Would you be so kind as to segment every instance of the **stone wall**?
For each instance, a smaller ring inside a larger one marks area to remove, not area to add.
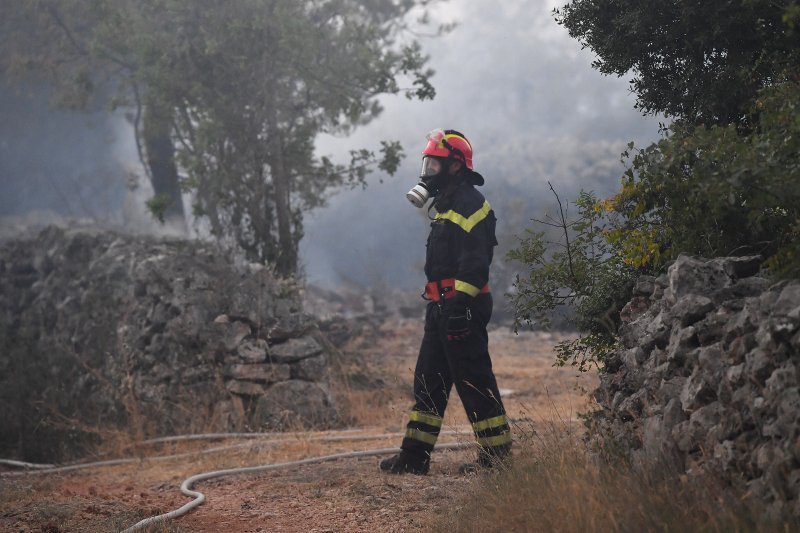
[[[297,289],[259,265],[237,264],[216,247],[206,243],[125,236],[93,229],[59,229],[51,226],[32,239],[11,240],[0,244],[0,403],[0,446],[28,457],[69,453],[70,446],[112,427],[132,429],[144,436],[203,431],[255,430],[332,425],[338,418],[325,381],[330,346],[311,316],[302,312]]]
[[[636,284],[634,297],[622,311],[621,347],[612,355],[595,396],[602,408],[593,418],[596,443],[615,446],[640,466],[691,475],[707,471],[766,503],[776,518],[786,511],[800,517],[800,379],[800,281],[782,282],[771,286],[758,272],[760,258],[752,257],[700,260],[681,255],[659,278],[641,277]]]

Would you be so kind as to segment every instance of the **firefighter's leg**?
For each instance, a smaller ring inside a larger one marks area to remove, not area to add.
[[[443,341],[451,371],[452,378],[472,426],[480,448],[479,463],[488,467],[492,461],[506,457],[510,451],[511,441],[510,427],[496,382],[488,349],[488,334],[486,328],[492,309],[491,295],[486,294],[475,297],[472,307],[471,334],[463,341],[448,341],[445,336]]]
[[[387,459],[381,462],[381,469],[395,473],[407,472],[421,474],[428,473],[430,454],[441,430],[442,422],[452,384],[450,370],[445,356],[444,349],[436,327],[439,313],[438,307],[431,302],[426,311],[425,329],[414,373],[414,391],[415,403],[409,415],[409,419],[399,455]]]
[[[438,334],[437,326],[439,310],[436,304],[430,303],[426,311],[425,329],[414,373],[414,393],[415,403],[410,414],[405,437],[402,444],[402,450],[428,453],[432,450],[440,431],[452,384],[450,369],[444,351],[444,347]]]

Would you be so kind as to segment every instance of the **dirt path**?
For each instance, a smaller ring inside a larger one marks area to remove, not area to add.
[[[370,427],[365,433],[351,434],[352,440],[333,442],[313,440],[330,434],[312,431],[279,443],[263,440],[248,442],[245,448],[169,461],[143,460],[137,464],[18,478],[0,478],[0,531],[82,531],[91,532],[118,531],[145,517],[175,509],[190,500],[177,490],[182,480],[191,475],[217,469],[276,463],[348,451],[398,446],[399,438],[369,440],[364,435],[399,434],[410,402],[410,372],[416,353],[417,323],[397,323],[369,342],[356,341],[347,347],[357,365],[343,370],[362,377],[351,379],[336,391],[342,407],[348,411],[353,425]],[[432,519],[443,509],[458,504],[461,496],[484,477],[458,475],[458,466],[474,457],[470,450],[436,452],[429,476],[391,476],[378,472],[379,457],[351,459],[255,474],[233,476],[201,482],[194,488],[206,494],[207,502],[185,516],[150,531],[253,532],[259,531],[316,532],[362,531],[407,532],[428,530]],[[549,422],[568,423],[585,404],[585,389],[593,387],[594,375],[577,378],[574,370],[552,368],[551,338],[533,334],[518,336],[498,329],[491,334],[494,366],[508,412],[518,426],[516,433],[523,436],[543,430]],[[145,453],[149,457],[242,443],[236,440],[163,446]],[[445,418],[444,430],[465,429],[466,420],[456,396]],[[441,441],[471,440],[466,432],[462,436]]]

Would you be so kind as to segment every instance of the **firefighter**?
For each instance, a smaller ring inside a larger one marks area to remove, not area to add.
[[[425,474],[429,471],[430,457],[440,431],[451,388],[455,386],[472,426],[478,445],[478,462],[461,467],[462,472],[489,467],[509,454],[511,442],[509,422],[499,394],[488,350],[487,324],[491,318],[493,302],[488,283],[489,269],[497,242],[495,236],[496,217],[489,204],[475,187],[485,184],[483,177],[473,170],[472,146],[464,135],[454,130],[435,130],[428,134],[423,156],[420,181],[406,196],[416,207],[423,207],[430,197],[434,199],[430,207],[436,211],[427,243],[425,270],[427,281],[423,298],[430,300],[426,308],[424,332],[414,374],[414,400],[400,454],[381,461],[380,468],[391,473]]]

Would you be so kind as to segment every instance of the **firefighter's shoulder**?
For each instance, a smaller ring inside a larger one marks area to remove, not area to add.
[[[474,186],[465,186],[459,187],[453,203],[453,209],[463,216],[470,216],[482,208],[488,203],[480,191],[478,191]]]
[[[444,218],[456,224],[468,233],[479,223],[487,217],[492,209],[488,202],[481,193],[471,186],[459,187],[458,194],[455,195],[454,201],[450,210],[437,216],[437,218]]]

